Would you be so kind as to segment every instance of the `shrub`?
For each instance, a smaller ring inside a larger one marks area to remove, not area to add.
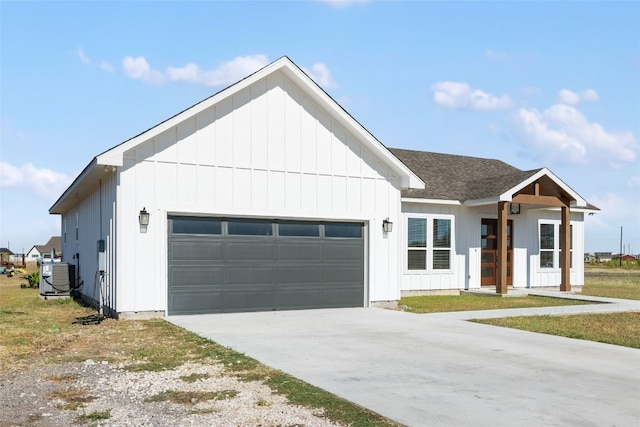
[[[25,275],[24,277],[28,282],[28,287],[31,288],[35,288],[39,287],[40,281],[39,272],[35,272]]]

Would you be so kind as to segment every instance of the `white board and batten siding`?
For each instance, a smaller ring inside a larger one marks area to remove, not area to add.
[[[507,218],[513,222],[512,253],[512,266],[513,282],[513,288],[558,287],[561,281],[561,271],[557,262],[553,269],[540,268],[540,250],[539,223],[552,223],[559,226],[561,219],[559,210],[547,209],[529,209],[523,205],[520,214],[511,215]],[[476,289],[480,288],[481,219],[498,219],[497,206],[488,205],[466,209],[465,220],[459,231],[467,235],[469,259],[468,264],[468,280],[467,289]],[[584,232],[583,213],[575,212],[571,214],[571,224],[573,228],[573,266],[571,270],[571,284],[577,286],[582,286],[584,269],[582,258],[584,243]],[[555,239],[559,242],[559,227]]]
[[[402,261],[402,272],[401,287],[402,291],[422,291],[456,289],[479,289],[481,281],[480,273],[481,259],[481,222],[483,218],[497,219],[497,206],[491,205],[469,208],[464,206],[429,204],[403,203],[403,221],[402,240],[399,252],[399,256]],[[540,268],[539,234],[541,222],[558,226],[555,237],[559,241],[560,212],[556,210],[535,209],[529,210],[524,206],[520,215],[509,215],[508,219],[513,221],[513,236],[512,271],[514,288],[559,286],[561,279],[561,271],[558,260],[559,251],[556,252],[556,262],[553,268]],[[456,244],[452,249],[452,264],[449,270],[417,271],[407,270],[407,218],[419,216],[453,218],[453,240]],[[573,228],[573,257],[570,280],[572,285],[581,287],[584,283],[584,264],[582,258],[584,246],[584,214],[580,212],[571,212],[571,224]]]
[[[408,203],[404,202],[402,207],[403,213],[403,226],[398,232],[402,233],[399,253],[402,260],[401,291],[440,290],[464,289],[465,285],[466,268],[464,250],[467,244],[465,233],[460,231],[463,209],[458,205]],[[426,271],[408,269],[408,244],[407,239],[408,221],[409,217],[442,218],[451,220],[452,245],[451,249],[450,270],[431,270]]]
[[[557,247],[559,240],[559,226],[561,222],[561,214],[559,210],[554,211],[548,210],[531,210],[527,214],[526,230],[522,230],[526,233],[527,254],[530,270],[528,271],[530,287],[547,287],[558,286],[561,281],[561,270],[559,266],[558,253],[556,253],[554,268],[540,268],[539,237],[541,223],[552,224],[556,226],[555,238]],[[571,212],[570,223],[573,229],[572,267],[570,271],[570,281],[573,286],[584,286],[584,213],[580,212]]]
[[[81,292],[92,300],[99,302],[101,297],[99,285],[102,281],[102,297],[106,306],[113,308],[115,303],[117,270],[117,255],[116,240],[118,220],[116,216],[117,184],[118,176],[109,170],[99,182],[96,188],[69,210],[62,215],[61,222],[62,232],[61,241],[64,262],[75,265],[78,284],[82,285]],[[98,272],[98,240],[105,240],[106,274],[101,277]]]
[[[399,178],[393,175],[354,134],[349,132],[281,72],[275,72],[157,136],[124,153],[124,164],[120,173],[120,241],[128,245],[134,256],[119,258],[118,312],[166,310],[167,303],[167,214],[346,221],[360,221],[365,223],[366,246],[365,265],[367,301],[397,300],[399,296],[398,282],[397,233],[382,234],[382,219],[400,219],[400,199]],[[150,223],[146,233],[140,233],[137,214],[144,206],[150,214]]]

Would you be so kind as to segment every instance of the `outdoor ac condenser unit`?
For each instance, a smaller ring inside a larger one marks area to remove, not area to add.
[[[64,263],[43,263],[40,267],[40,294],[44,296],[70,296],[70,290],[74,287],[75,277],[75,265]]]

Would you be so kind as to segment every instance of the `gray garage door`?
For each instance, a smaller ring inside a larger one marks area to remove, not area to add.
[[[185,314],[346,307],[364,306],[364,244],[363,223],[290,221],[189,217],[169,216],[168,251],[168,315]]]

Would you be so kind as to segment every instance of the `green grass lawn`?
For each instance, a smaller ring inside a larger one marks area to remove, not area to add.
[[[507,327],[529,331],[612,344],[640,349],[640,312],[624,312],[618,313],[588,314],[557,316],[528,316],[504,318],[472,320],[475,322],[497,326]]]
[[[479,320],[474,321],[481,323],[567,337],[606,343],[640,349],[640,312],[625,312],[623,313],[611,313],[556,316],[532,316]],[[583,295],[640,300],[640,273],[637,269],[630,272],[617,269],[601,270],[598,275],[587,275],[582,291]]]
[[[582,291],[583,295],[597,296],[614,298],[631,299],[640,300],[640,272],[633,274],[623,274],[614,276],[605,274],[596,276],[587,276]]]
[[[621,313],[586,314],[559,316],[527,316],[491,319],[473,320],[474,322],[529,331],[606,343],[640,349],[640,312],[626,312]],[[427,296],[403,298],[400,303],[410,307],[408,311],[419,313],[430,313],[450,311],[465,311],[529,307],[554,306],[573,304],[584,304],[585,302],[533,296],[524,297],[502,298],[487,296],[462,295],[460,296]],[[581,295],[586,295],[627,299],[640,299],[640,271],[635,270],[629,271],[614,269],[599,269],[596,276],[587,274]]]
[[[575,300],[534,296],[510,297],[503,297],[475,295],[435,295],[431,296],[418,296],[402,298],[398,304],[408,306],[407,311],[418,313],[427,313],[500,309],[574,305],[579,305],[590,304],[590,302]]]

